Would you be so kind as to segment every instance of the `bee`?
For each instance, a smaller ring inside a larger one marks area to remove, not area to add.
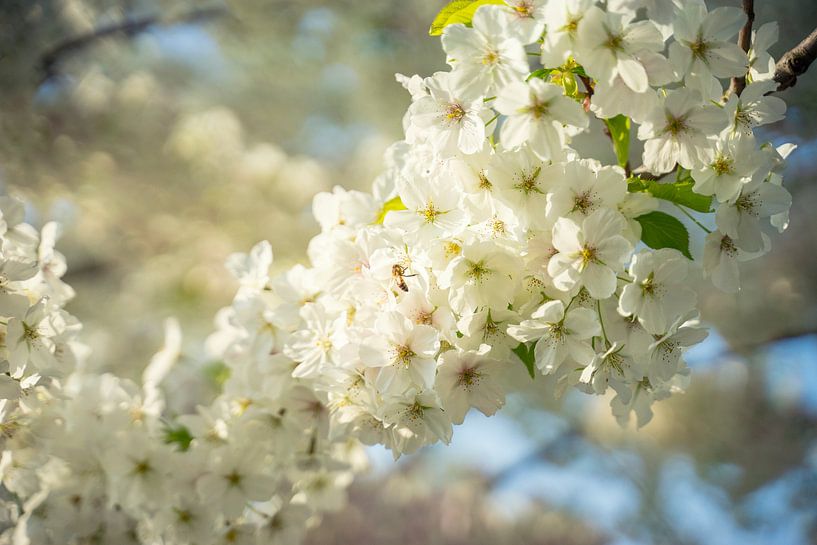
[[[402,291],[406,292],[410,291],[405,281],[405,278],[416,276],[415,274],[409,275],[405,274],[406,270],[405,266],[398,264],[394,264],[392,268],[392,277],[395,281],[397,285]]]

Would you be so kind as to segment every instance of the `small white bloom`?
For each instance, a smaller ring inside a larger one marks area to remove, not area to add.
[[[742,250],[748,252],[758,252],[763,249],[764,243],[760,220],[776,214],[787,212],[791,206],[791,196],[788,191],[781,186],[757,179],[743,187],[741,194],[732,202],[721,205],[716,212],[716,223],[720,231],[724,233]]]
[[[640,324],[651,334],[663,334],[675,319],[695,307],[697,294],[685,285],[688,276],[689,262],[677,249],[661,249],[653,251],[646,250],[634,255],[628,272],[634,280],[623,287],[619,302],[619,311],[623,316],[637,315]]]
[[[448,416],[454,424],[461,424],[468,410],[473,406],[487,416],[491,416],[504,404],[505,396],[504,391],[497,382],[497,376],[501,370],[500,362],[490,357],[491,346],[483,345],[476,351],[466,351],[450,350],[440,355],[440,363],[436,386]]]
[[[461,255],[453,259],[446,270],[442,273],[438,280],[440,287],[451,290],[451,307],[460,312],[485,307],[492,309],[506,309],[514,297],[518,284],[518,274],[521,269],[520,259],[492,242],[481,242],[464,246]]]
[[[763,156],[758,151],[753,138],[722,138],[715,142],[712,159],[692,170],[691,175],[695,182],[693,190],[701,195],[714,195],[717,201],[721,203],[735,199],[740,193],[742,187],[758,169],[763,161]]]
[[[601,333],[601,327],[595,312],[577,305],[566,308],[562,301],[554,300],[544,304],[531,315],[531,319],[523,321],[518,325],[508,327],[508,335],[522,342],[536,342],[534,351],[537,368],[544,374],[554,373],[566,360],[583,366],[588,365],[595,355],[589,340]]]
[[[708,12],[703,2],[691,1],[684,4],[683,9],[678,10],[674,26],[675,41],[670,46],[669,53],[671,61],[681,73],[704,78],[726,78],[746,74],[749,64],[747,54],[732,40],[747,19],[742,9],[734,7],[722,7]]]
[[[644,165],[653,173],[660,174],[672,170],[676,163],[687,169],[694,169],[709,158],[708,151],[712,145],[709,139],[720,133],[727,124],[727,120],[722,110],[714,106],[704,105],[701,96],[698,92],[685,89],[678,89],[668,93],[661,106],[652,112],[638,129],[639,140],[646,140],[643,157]]]
[[[410,109],[411,121],[420,132],[428,135],[438,153],[447,157],[457,153],[472,154],[482,149],[486,137],[485,122],[481,114],[483,110],[482,96],[467,93],[458,88],[450,73],[446,72],[439,72],[425,81],[430,94],[417,100]]]
[[[594,5],[585,13],[578,30],[577,51],[577,59],[591,75],[601,82],[611,85],[617,76],[635,93],[643,93],[650,87],[646,68],[637,55],[643,51],[659,52],[663,50],[663,39],[657,27],[650,21],[630,22],[618,14],[605,12]]]
[[[527,57],[522,44],[507,28],[507,22],[500,17],[495,17],[495,9],[499,6],[481,6],[476,11],[472,19],[472,29],[460,24],[452,24],[445,28],[442,37],[442,45],[448,57],[448,63],[454,68],[452,76],[456,78],[458,88],[476,95],[490,94],[512,82],[523,80],[529,71]]]
[[[494,106],[499,113],[508,116],[501,128],[500,135],[503,146],[509,149],[516,148],[526,143],[541,159],[554,159],[562,156],[566,136],[562,126],[567,125],[582,128],[588,127],[588,117],[577,102],[568,97],[564,96],[562,88],[534,77],[527,83],[515,82],[503,88],[497,96]]]
[[[579,224],[567,218],[558,219],[553,229],[553,245],[560,252],[552,257],[548,264],[548,272],[553,279],[556,288],[565,291],[581,286],[585,287],[592,297],[599,299],[610,297],[616,289],[616,272],[621,270],[632,249],[630,242],[621,235],[626,226],[625,218],[619,213],[607,208],[601,208],[587,217]]]

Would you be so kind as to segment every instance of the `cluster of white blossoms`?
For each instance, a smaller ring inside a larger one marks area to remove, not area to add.
[[[612,412],[625,423],[635,411],[639,426],[651,419],[651,403],[683,388],[688,372],[682,354],[707,335],[699,323],[694,286],[700,271],[722,290],[738,290],[738,263],[769,251],[765,225],[785,229],[790,200],[779,175],[791,146],[775,147],[756,140],[753,128],[782,119],[785,103],[770,95],[774,62],[765,50],[775,40],[776,26],[760,26],[747,54],[733,42],[746,17],[738,8],[707,9],[702,2],[663,0],[482,0],[452,3],[435,21],[451,70],[426,78],[397,76],[413,98],[404,122],[406,136],[387,151],[387,169],[368,193],[336,189],[316,196],[312,210],[322,229],[308,247],[309,264],[270,278],[272,251],[268,242],[231,257],[227,265],[241,284],[233,304],[219,313],[207,349],[230,370],[221,395],[194,415],[168,416],[160,385],[179,353],[178,331],[170,327],[167,345],[147,367],[141,384],[82,371],[77,323],[60,308],[73,293],[58,279],[66,267],[54,249],[55,225],[47,225],[41,237],[22,222],[20,204],[2,200],[2,295],[5,373],[1,378],[5,531],[0,544],[137,543],[149,544],[296,543],[316,513],[339,508],[353,473],[363,465],[360,445],[385,445],[397,457],[438,441],[448,442],[471,407],[491,416],[504,404],[509,374],[525,367],[532,377],[591,394],[611,393]],[[672,213],[682,213],[707,232],[700,268],[690,255],[688,229]],[[747,78],[742,94],[726,91],[732,77]],[[695,215],[712,212],[716,229],[709,230]],[[590,139],[593,131],[610,139]]]

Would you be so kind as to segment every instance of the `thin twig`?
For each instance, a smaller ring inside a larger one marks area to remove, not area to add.
[[[205,21],[228,13],[224,7],[212,6],[194,10],[176,17],[164,19],[159,15],[154,15],[130,18],[122,22],[99,27],[88,33],[74,37],[58,44],[42,55],[41,68],[44,75],[44,81],[56,75],[59,63],[67,56],[82,50],[100,39],[120,35],[127,37],[131,37],[143,32],[155,25],[185,23]]]
[[[742,50],[748,54],[751,44],[752,27],[755,18],[754,7],[754,0],[743,0],[742,5],[743,9],[747,16],[747,20],[745,24],[741,29],[738,38],[738,45]],[[729,92],[739,96],[746,86],[746,74],[742,76],[732,78]]]
[[[779,84],[777,90],[779,92],[795,85],[798,77],[804,74],[812,63],[817,57],[817,28],[814,31],[797,45],[782,56],[775,66],[774,80]]]

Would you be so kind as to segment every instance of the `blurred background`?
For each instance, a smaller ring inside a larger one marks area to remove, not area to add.
[[[216,388],[213,366],[200,367],[202,338],[211,330],[214,311],[229,303],[236,286],[222,266],[227,255],[267,238],[272,242],[279,269],[304,259],[306,241],[318,231],[310,212],[311,196],[336,184],[366,190],[380,169],[383,149],[401,135],[401,119],[410,97],[394,80],[394,72],[428,75],[445,66],[438,39],[427,37],[427,27],[444,1],[238,0],[222,3],[197,0],[1,0],[0,5],[0,184],[29,202],[29,221],[38,225],[55,218],[66,226],[60,247],[70,263],[67,280],[79,294],[68,308],[86,324],[85,338],[95,350],[91,366],[135,378],[162,343],[162,320],[177,315],[184,329],[187,378],[172,394],[184,399]],[[621,429],[609,415],[608,400],[571,394],[557,404],[544,380],[529,382],[498,417],[470,416],[448,448],[429,448],[394,465],[386,452],[372,449],[372,470],[352,487],[348,507],[309,533],[309,544],[713,544],[817,544],[817,214],[817,72],[815,68],[781,96],[790,104],[787,121],[767,128],[762,136],[778,144],[797,143],[784,183],[795,196],[789,231],[773,238],[772,253],[743,267],[743,290],[738,298],[706,289],[701,297],[705,321],[713,327],[710,339],[688,356],[693,375],[688,393],[658,404],[655,418],[644,430]],[[757,23],[779,20],[781,40],[772,50],[777,57],[817,26],[817,4],[811,0],[756,0]]]

